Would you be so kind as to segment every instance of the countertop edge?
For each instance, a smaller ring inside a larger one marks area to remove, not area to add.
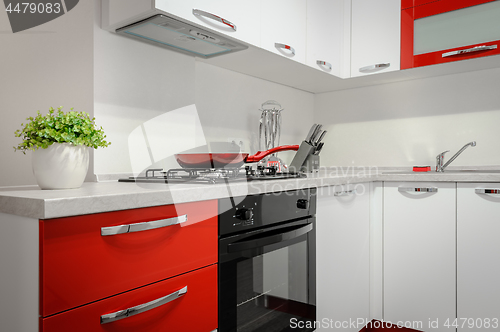
[[[15,190],[11,189],[0,192],[0,212],[37,219],[48,219],[132,209],[216,199],[232,196],[242,196],[309,188],[317,188],[349,184],[379,182],[500,182],[500,173],[477,173],[473,174],[465,173],[442,173],[412,174],[395,172],[388,174],[355,174],[334,176],[328,175],[316,175],[305,178],[297,179],[240,182],[226,184],[210,185],[203,184],[199,185],[174,185],[165,187],[165,184],[144,184],[109,182],[87,183],[79,189],[67,191]]]

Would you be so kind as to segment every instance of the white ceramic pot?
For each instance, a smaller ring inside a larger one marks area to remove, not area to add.
[[[33,171],[37,182],[41,189],[64,189],[79,188],[82,184],[86,176],[89,164],[89,148],[85,146],[78,146],[68,143],[54,143],[46,149],[40,148],[32,152],[32,161]]]

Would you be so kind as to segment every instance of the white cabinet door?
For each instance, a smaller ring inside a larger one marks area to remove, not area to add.
[[[209,0],[184,0],[180,1],[166,0],[156,0],[156,8],[195,23],[256,46],[260,46],[261,12],[261,1],[243,0]],[[192,9],[197,9],[200,15],[195,15]]]
[[[317,251],[317,320],[321,321],[326,318],[329,322],[346,322],[369,318],[369,220],[370,206],[369,183],[345,186],[325,187],[318,188],[318,196],[316,221]],[[337,330],[359,332],[363,325],[354,327],[348,325]],[[352,192],[353,188],[357,192]]]
[[[401,0],[352,0],[352,29],[351,52],[351,77],[354,77],[384,72],[395,71],[400,69],[400,32]],[[384,64],[390,64],[389,67],[384,67]],[[363,72],[359,72],[361,68]]]
[[[394,322],[421,322],[422,326],[414,326],[415,330],[432,331],[454,331],[443,326],[447,319],[453,321],[456,317],[456,183],[446,183],[410,182],[404,183],[384,182],[384,320]],[[429,324],[437,321],[440,326],[429,328]],[[428,188],[435,188],[438,192],[424,192]]]
[[[306,0],[273,0],[271,1],[262,1],[261,8],[261,47],[267,50],[305,64],[306,56],[306,13],[307,7]]]
[[[459,183],[457,191],[457,297],[458,331],[498,331],[500,327],[500,288],[499,284],[500,276],[500,194],[476,193],[476,189],[492,189],[500,191],[500,183]]]
[[[332,1],[330,0],[307,0],[307,43],[306,64],[311,67],[315,68],[342,78],[346,78],[350,77],[350,18],[351,0]]]

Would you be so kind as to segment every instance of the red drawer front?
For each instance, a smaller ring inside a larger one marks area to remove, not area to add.
[[[217,326],[217,265],[207,267],[112,297],[43,319],[41,332],[136,332],[170,331],[183,332],[206,332],[215,330]],[[167,303],[141,313],[115,321],[101,324],[101,316],[123,310],[149,302],[173,293],[185,287],[187,285],[187,292],[183,295],[173,299]]]
[[[44,317],[88,303],[215,263],[217,262],[217,238],[218,234],[217,213],[217,201],[198,202],[121,211],[81,216],[40,221],[41,242],[40,263],[41,316]],[[106,236],[101,236],[101,227],[106,227],[165,219],[187,214],[187,221],[177,225],[137,232]]]

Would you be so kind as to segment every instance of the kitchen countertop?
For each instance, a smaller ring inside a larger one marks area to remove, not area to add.
[[[500,170],[488,169],[461,171],[451,169],[447,172],[441,173],[432,172],[422,173],[415,173],[399,168],[382,169],[378,168],[333,168],[324,168],[320,173],[299,179],[250,181],[235,182],[227,184],[170,184],[138,183],[125,183],[114,181],[84,183],[81,188],[66,190],[40,190],[38,186],[12,187],[0,188],[0,212],[38,219],[45,219],[154,206],[222,198],[232,196],[240,196],[298,189],[302,188],[335,186],[377,181],[470,182],[500,182]]]

